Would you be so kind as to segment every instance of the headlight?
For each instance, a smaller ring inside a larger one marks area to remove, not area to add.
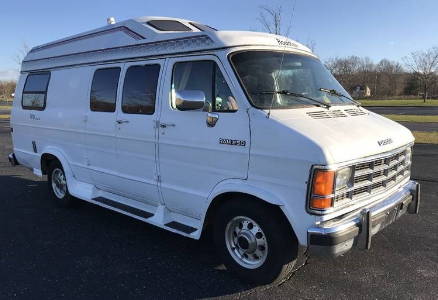
[[[351,187],[352,183],[353,176],[353,171],[351,167],[347,167],[342,169],[341,169],[336,172],[336,182],[335,184],[336,190],[340,190],[349,187]]]

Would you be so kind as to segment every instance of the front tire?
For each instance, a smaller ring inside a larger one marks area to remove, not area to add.
[[[291,273],[296,261],[298,250],[298,242],[282,212],[276,207],[262,203],[252,198],[236,199],[236,198],[225,203],[218,209],[214,225],[214,237],[216,246],[226,267],[245,281],[257,284],[267,284],[280,281]]]
[[[75,198],[70,195],[67,184],[67,181],[64,170],[60,162],[54,159],[49,165],[48,172],[48,185],[50,193],[50,197],[58,206],[65,207],[70,207],[74,206],[77,202]]]

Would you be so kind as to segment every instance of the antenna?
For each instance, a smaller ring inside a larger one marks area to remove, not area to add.
[[[117,23],[116,22],[115,18],[113,17],[108,17],[107,20],[107,24],[110,25]]]
[[[285,53],[286,47],[287,44],[285,42],[284,46],[280,64],[280,66],[279,70],[274,79],[274,82],[277,82],[277,80],[280,75],[282,70]],[[293,4],[291,15],[289,22],[288,28],[286,34],[286,38],[288,38],[292,24],[292,22],[294,14],[296,2],[296,0],[295,0]],[[277,95],[274,93],[273,92],[271,102],[268,113],[266,117],[269,119],[270,117],[272,108],[274,103],[274,99]]]

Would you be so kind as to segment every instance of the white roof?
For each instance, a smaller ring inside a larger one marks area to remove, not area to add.
[[[171,54],[187,52],[193,52],[241,46],[266,46],[293,51],[312,53],[309,49],[301,44],[285,37],[266,33],[243,31],[217,31],[206,26],[199,29],[200,25],[192,21],[174,18],[160,17],[141,17],[135,19],[131,19],[106,26],[32,48],[22,63],[22,71],[29,71],[83,64]],[[192,31],[160,31],[147,23],[154,20],[166,20],[177,21],[188,27]]]

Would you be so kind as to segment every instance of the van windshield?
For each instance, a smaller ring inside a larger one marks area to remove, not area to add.
[[[262,109],[283,109],[292,108],[305,105],[339,105],[352,104],[351,97],[319,60],[313,57],[285,52],[265,51],[247,51],[237,53],[231,56],[231,60],[243,85],[246,90],[252,104],[256,107]]]

